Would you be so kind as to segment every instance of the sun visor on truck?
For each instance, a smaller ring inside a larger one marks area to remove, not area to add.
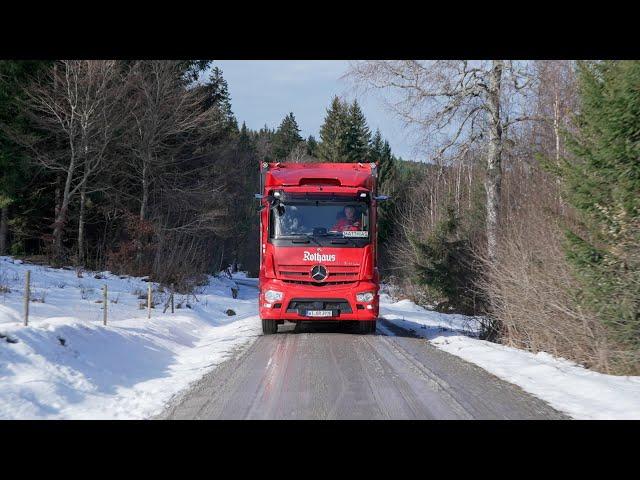
[[[355,190],[347,192],[326,192],[318,191],[314,192],[304,191],[278,191],[278,198],[284,203],[292,201],[321,201],[344,202],[351,202],[355,201],[364,202],[370,202],[370,197],[369,192],[361,190]]]

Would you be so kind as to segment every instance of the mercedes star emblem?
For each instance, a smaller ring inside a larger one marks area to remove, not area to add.
[[[311,270],[311,276],[315,281],[320,282],[326,279],[328,275],[325,267],[321,265],[315,265]]]

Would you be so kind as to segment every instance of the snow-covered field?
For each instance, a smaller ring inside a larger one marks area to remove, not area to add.
[[[384,293],[381,297],[381,316],[393,323],[429,340],[435,346],[479,366],[497,376],[548,402],[551,406],[577,419],[640,419],[640,377],[626,377],[607,375],[588,370],[577,364],[542,352],[537,354],[473,338],[478,333],[478,324],[473,317],[440,313],[424,309],[407,300],[395,301]]]
[[[241,286],[238,300],[231,297],[232,280],[212,278],[197,298],[175,295],[175,304],[183,303],[174,313],[162,313],[166,296],[155,291],[158,285],[153,283],[154,295],[162,302],[153,309],[150,321],[146,309],[140,309],[138,296],[146,295],[148,284],[138,278],[122,278],[102,271],[103,280],[94,278],[95,272],[87,272],[79,279],[74,271],[21,264],[8,257],[0,257],[0,286],[9,286],[10,292],[0,292],[0,358],[0,419],[112,419],[146,418],[160,412],[171,397],[223,361],[234,349],[256,338],[261,332],[259,319],[256,315],[255,289]],[[28,328],[22,325],[24,276],[27,269],[31,270],[32,298]],[[102,287],[106,282],[109,291],[108,326],[103,326],[102,295]],[[237,314],[230,317],[225,313],[231,307]]]

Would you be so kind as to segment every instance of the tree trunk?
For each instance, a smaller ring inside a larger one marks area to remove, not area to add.
[[[54,242],[54,254],[58,260],[62,259],[62,240],[64,228],[66,221],[68,208],[70,200],[71,185],[75,168],[75,158],[72,156],[67,172],[67,177],[65,183],[60,209],[55,219],[53,232]]]
[[[556,166],[560,167],[560,159],[561,155],[560,148],[561,148],[560,141],[560,111],[559,98],[557,90],[555,94],[554,105],[554,113],[553,126],[555,141],[555,148]],[[560,176],[556,178],[556,183],[558,194],[558,202],[561,214],[564,214],[564,202],[562,196],[562,188]]]
[[[0,215],[0,255],[6,255],[8,252],[8,210],[10,206],[6,205],[1,208]]]
[[[487,252],[489,260],[493,264],[497,262],[498,236],[500,213],[500,197],[502,170],[501,165],[502,147],[502,127],[500,109],[501,82],[504,62],[500,60],[493,60],[490,74],[488,92],[489,128],[489,145],[487,163],[487,173],[485,182],[486,198],[486,218]]]
[[[61,176],[59,172],[57,175],[56,173],[55,194],[54,192],[55,199],[54,214],[54,218],[57,218],[61,209],[61,205],[62,201],[61,196],[61,190],[60,186],[61,182]]]
[[[143,164],[142,179],[142,197],[140,211],[140,220],[145,220],[146,213],[148,201],[149,191],[149,187],[148,170],[149,160],[145,160]]]
[[[81,189],[80,196],[80,209],[79,213],[78,236],[78,265],[81,266],[84,264],[84,238],[85,216],[86,194],[86,187],[84,184]]]
[[[149,193],[149,173],[148,173],[150,161],[148,157],[143,161],[142,180],[142,196],[139,217],[141,221],[144,221],[147,214],[147,209]],[[137,269],[141,269],[142,257],[142,244],[143,240],[141,237],[137,243],[136,264]],[[160,250],[158,250],[154,264],[157,262],[158,256],[160,254]]]
[[[469,162],[468,173],[468,186],[469,184],[468,193],[468,206],[469,210],[471,210],[472,204],[472,194],[473,188],[472,190],[473,174],[473,165],[472,161]]]

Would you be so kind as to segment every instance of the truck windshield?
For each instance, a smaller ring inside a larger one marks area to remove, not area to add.
[[[272,210],[271,215],[272,227],[271,231],[274,238],[282,238],[302,236],[325,237],[339,237],[359,239],[369,239],[369,215],[368,206],[362,202],[348,202],[343,203],[318,201],[314,202],[288,203]]]

